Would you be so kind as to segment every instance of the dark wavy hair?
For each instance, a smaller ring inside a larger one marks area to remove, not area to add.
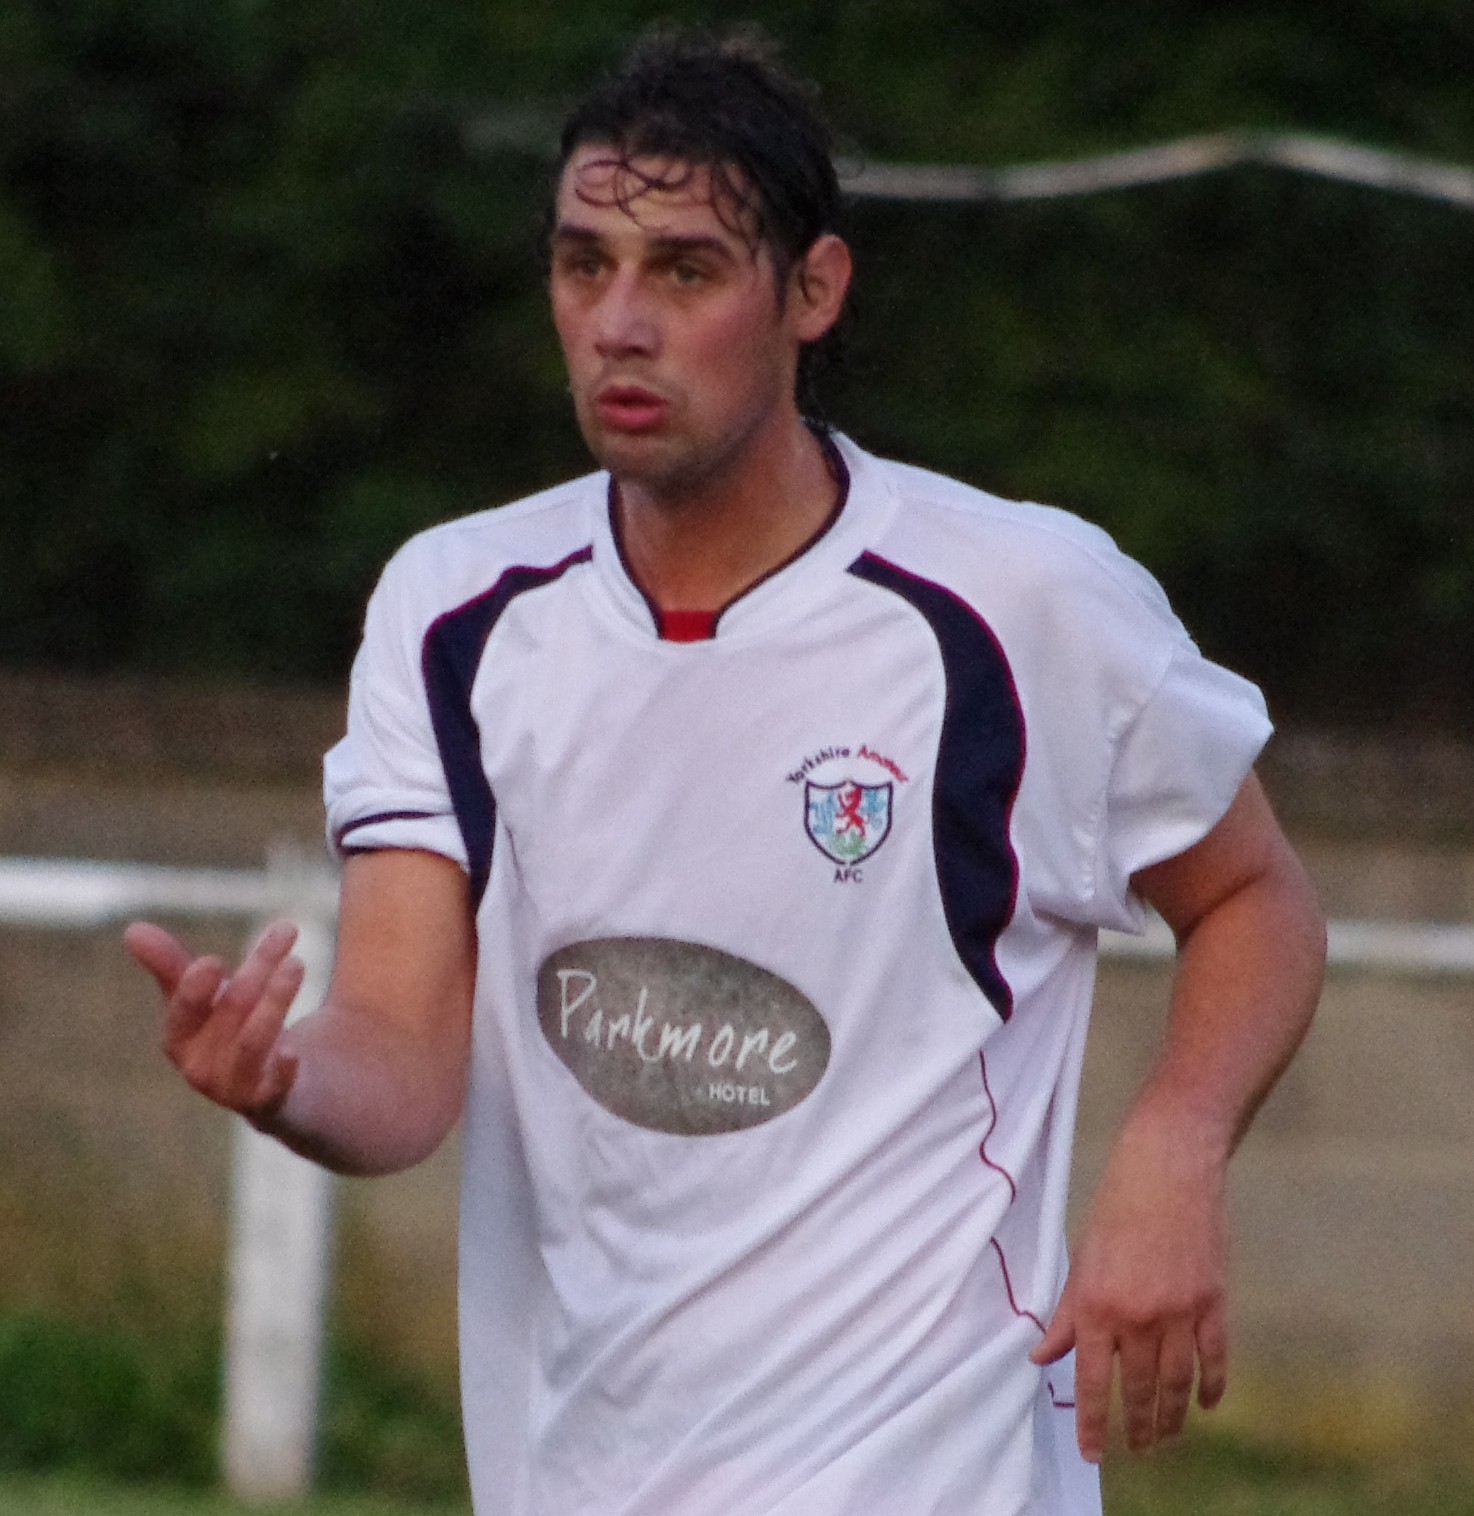
[[[781,290],[792,269],[822,234],[840,231],[842,198],[833,162],[831,133],[817,109],[815,89],[787,71],[770,39],[753,27],[718,35],[702,29],[660,26],[644,34],[617,70],[604,77],[572,112],[563,126],[556,172],[558,179],[572,154],[583,145],[608,145],[624,163],[636,157],[671,159],[672,169],[656,184],[646,174],[629,176],[638,189],[679,189],[698,168],[711,174],[714,208],[725,224],[755,247],[763,243],[770,249]],[[837,327],[800,351],[797,399],[810,417],[817,415],[816,381],[838,360],[841,335]]]

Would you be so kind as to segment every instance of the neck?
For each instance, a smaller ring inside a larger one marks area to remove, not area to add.
[[[675,492],[663,492],[635,480],[616,478],[615,510],[628,568],[645,594],[663,611],[717,611],[797,552],[823,527],[835,506],[837,486],[821,441],[795,413],[792,424],[762,446],[745,449],[741,462]]]

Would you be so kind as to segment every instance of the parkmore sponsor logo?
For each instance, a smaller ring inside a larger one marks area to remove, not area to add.
[[[692,1136],[739,1131],[764,1123],[795,1107],[813,1091],[827,1067],[831,1045],[828,1026],[814,1005],[788,981],[733,954],[672,938],[602,938],[563,947],[544,962],[538,976],[538,1022],[551,1049],[595,1102],[624,1119],[653,1131]]]

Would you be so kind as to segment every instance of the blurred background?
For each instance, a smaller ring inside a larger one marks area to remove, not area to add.
[[[409,532],[585,470],[546,313],[535,244],[563,107],[652,19],[734,20],[729,7],[611,0],[446,0],[422,11],[366,0],[10,0],[0,11],[0,854],[253,869],[282,840],[320,857],[316,762],[335,736],[363,604],[385,558]],[[872,449],[1087,515],[1155,571],[1206,651],[1262,683],[1279,726],[1265,776],[1336,917],[1459,927],[1474,909],[1474,205],[1250,166],[1147,187],[1015,204],[852,203],[860,277],[849,361],[825,395],[828,417]],[[230,1128],[158,1067],[150,998],[122,969],[114,931],[0,925],[0,1398],[0,1471],[66,1467],[207,1486],[214,1475]],[[1468,980],[1440,970],[1337,972],[1318,1029],[1237,1165],[1239,1377],[1222,1421],[1238,1477],[1286,1480],[1437,1464],[1474,1448],[1474,1043]],[[744,6],[817,82],[848,158],[991,168],[1087,156],[1225,130],[1309,134],[1474,171],[1474,14],[1465,0],[1267,0],[1235,6],[756,0]],[[453,1329],[453,1153],[422,1173],[339,1193],[321,1480],[452,1502],[460,1498]],[[1149,1051],[1165,992],[1161,968],[1119,961],[1106,967],[1079,1148],[1082,1187]],[[181,922],[198,941],[235,952],[243,922]]]

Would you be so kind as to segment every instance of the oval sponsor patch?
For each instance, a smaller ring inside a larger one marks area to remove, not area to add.
[[[587,1093],[605,1109],[648,1130],[689,1136],[739,1131],[765,1122],[797,1106],[817,1086],[830,1058],[830,1030],[815,1006],[788,981],[746,960],[712,948],[671,939],[632,937],[599,939],[565,946],[546,959],[538,974],[538,1018],[549,1045]]]

